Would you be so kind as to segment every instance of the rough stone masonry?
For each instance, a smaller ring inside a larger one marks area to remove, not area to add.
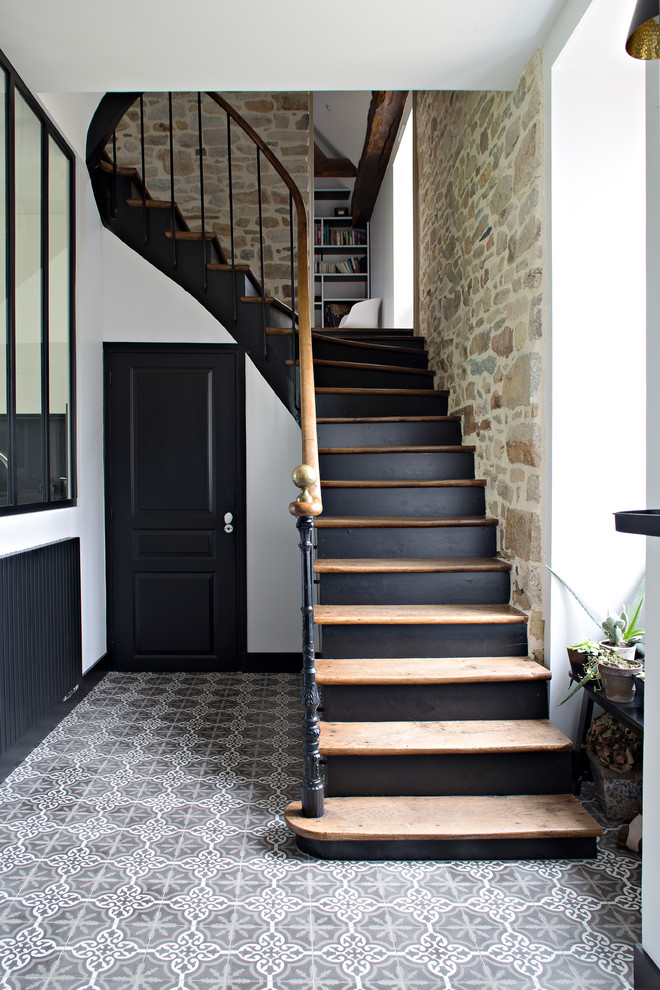
[[[419,204],[419,299],[421,332],[425,335],[438,387],[450,389],[450,413],[462,415],[465,442],[476,444],[476,474],[487,481],[487,513],[499,520],[500,554],[512,563],[512,603],[528,613],[530,652],[540,661],[543,656],[543,617],[542,606],[544,426],[543,415],[543,293],[544,289],[542,64],[540,50],[531,58],[514,92],[420,92],[416,96]]]

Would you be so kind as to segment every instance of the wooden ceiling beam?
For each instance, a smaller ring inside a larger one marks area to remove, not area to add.
[[[405,106],[407,91],[373,91],[368,116],[365,141],[358,167],[351,205],[352,220],[355,226],[362,226],[370,220],[395,142]]]
[[[316,143],[314,145],[314,174],[315,178],[355,178],[357,174],[357,168],[348,158],[328,158]]]

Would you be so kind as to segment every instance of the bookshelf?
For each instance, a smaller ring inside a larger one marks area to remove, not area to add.
[[[341,318],[355,302],[368,298],[370,294],[370,258],[369,225],[362,229],[353,228],[351,216],[335,216],[336,210],[345,209],[348,213],[351,189],[314,189],[315,214],[314,224],[314,325],[319,328],[338,325]]]

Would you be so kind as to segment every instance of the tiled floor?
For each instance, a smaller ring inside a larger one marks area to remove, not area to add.
[[[290,675],[158,675],[110,674],[0,787],[0,987],[15,990],[341,990],[620,990],[631,986],[632,944],[639,939],[639,859],[615,848],[611,831],[605,835],[596,861],[411,863],[317,862],[299,853],[282,822],[283,807],[299,790],[299,682]]]

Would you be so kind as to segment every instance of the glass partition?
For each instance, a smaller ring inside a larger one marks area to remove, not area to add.
[[[19,504],[43,501],[47,496],[43,481],[44,474],[42,345],[41,182],[41,123],[19,92],[15,93],[15,382],[17,498]]]
[[[70,384],[70,221],[69,209],[70,162],[53,139],[49,137],[48,172],[48,353],[49,377],[49,496],[52,501],[70,498],[69,464],[71,460],[70,445],[70,413],[71,407]]]

